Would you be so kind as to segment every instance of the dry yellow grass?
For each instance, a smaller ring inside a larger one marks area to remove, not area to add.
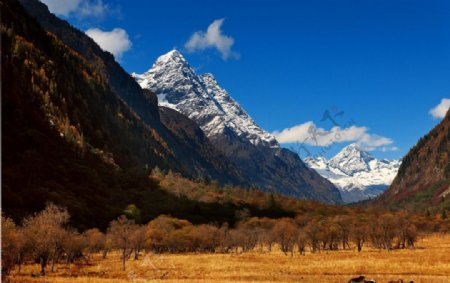
[[[362,274],[379,282],[386,282],[399,279],[412,280],[416,283],[450,283],[450,235],[443,236],[435,235],[420,240],[414,250],[381,251],[368,248],[359,253],[353,250],[349,251],[342,251],[324,252],[313,254],[287,256],[278,251],[262,254],[257,251],[238,255],[234,254],[165,254],[161,255],[149,254],[145,255],[138,261],[131,260],[127,261],[127,270],[122,272],[119,254],[111,254],[105,261],[98,255],[91,261],[91,265],[58,265],[55,273],[48,272],[46,278],[31,278],[30,273],[38,273],[39,265],[28,265],[22,268],[22,272],[9,278],[14,282],[53,282],[57,283],[78,282],[100,283],[107,282],[149,282],[154,281],[177,282],[310,282],[346,282],[351,278]]]

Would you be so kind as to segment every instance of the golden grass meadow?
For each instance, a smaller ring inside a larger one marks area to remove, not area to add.
[[[374,249],[366,246],[360,254],[355,250],[323,251],[313,254],[308,252],[303,256],[296,253],[293,257],[284,254],[277,249],[262,253],[258,250],[241,254],[145,254],[138,260],[127,260],[126,271],[121,271],[121,262],[119,253],[111,253],[105,260],[97,253],[88,263],[71,264],[67,265],[63,263],[57,264],[55,272],[48,272],[46,277],[35,278],[31,277],[32,272],[38,274],[40,269],[39,265],[28,264],[22,267],[19,273],[16,267],[8,278],[9,282],[53,282],[58,283],[75,282],[97,283],[104,282],[151,282],[155,281],[174,282],[347,282],[350,278],[365,274],[367,279],[373,279],[377,282],[387,282],[394,280],[402,279],[406,282],[425,283],[450,283],[450,234],[428,236],[419,240],[415,249],[406,249],[389,251]]]

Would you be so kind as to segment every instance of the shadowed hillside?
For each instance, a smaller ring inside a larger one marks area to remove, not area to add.
[[[445,118],[426,135],[420,139],[417,143],[406,155],[403,159],[397,175],[390,187],[376,202],[381,205],[388,205],[394,207],[402,207],[410,209],[426,210],[430,207],[434,207],[438,209],[450,209],[450,120],[450,112],[447,112]]]

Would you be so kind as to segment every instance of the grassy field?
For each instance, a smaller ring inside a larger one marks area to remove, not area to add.
[[[378,250],[367,248],[360,253],[353,250],[344,251],[322,252],[314,254],[308,253],[304,256],[296,254],[292,257],[277,251],[261,253],[257,251],[238,255],[234,254],[146,254],[136,261],[132,260],[127,261],[127,270],[122,272],[119,254],[110,254],[107,259],[102,260],[100,255],[96,255],[89,263],[67,265],[59,264],[55,273],[48,272],[45,278],[31,278],[30,273],[39,273],[39,265],[29,265],[23,266],[20,273],[14,269],[10,278],[11,282],[90,282],[94,283],[107,282],[150,282],[154,281],[175,282],[323,282],[346,282],[352,277],[363,275],[378,282],[386,282],[400,279],[417,282],[438,283],[450,283],[450,236],[435,235],[420,240],[415,250],[396,250],[392,251]]]

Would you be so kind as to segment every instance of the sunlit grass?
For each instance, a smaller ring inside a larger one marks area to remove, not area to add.
[[[118,253],[109,254],[107,259],[102,259],[100,255],[95,255],[89,264],[84,263],[67,265],[58,263],[55,274],[48,271],[46,278],[31,278],[30,273],[39,273],[39,266],[30,264],[23,267],[19,275],[16,269],[12,271],[12,282],[131,282],[144,282],[164,280],[166,282],[294,282],[346,282],[351,278],[362,274],[379,282],[401,279],[417,282],[446,283],[450,282],[450,236],[435,235],[420,240],[414,250],[409,249],[389,251],[366,248],[360,254],[356,250],[338,251],[324,251],[314,254],[308,253],[304,256],[296,254],[292,257],[274,249],[271,253],[267,252],[261,253],[257,251],[240,254],[146,254],[136,261],[131,259],[127,261],[127,271],[121,271],[120,257]]]

